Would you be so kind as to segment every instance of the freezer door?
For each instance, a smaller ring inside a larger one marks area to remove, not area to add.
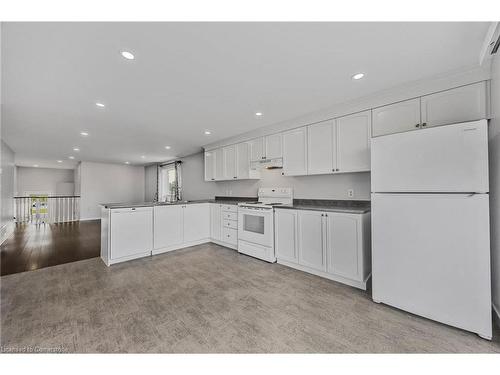
[[[456,124],[372,138],[371,151],[371,174],[372,192],[488,192],[488,153],[487,120],[481,120],[472,122]]]
[[[454,194],[372,194],[372,295],[374,301],[384,303],[447,324],[477,333],[483,337],[492,338],[491,315],[490,255],[489,234],[489,198],[487,194],[468,195]]]

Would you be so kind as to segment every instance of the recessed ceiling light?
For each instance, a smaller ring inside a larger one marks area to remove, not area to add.
[[[80,149],[76,147],[72,149],[77,152],[81,150]]]
[[[127,161],[124,163],[127,164],[127,165],[131,163]]]
[[[62,163],[62,160],[57,160],[58,163]]]
[[[74,156],[70,156],[67,158],[71,159],[74,159]]]
[[[103,103],[97,102],[94,104],[99,107],[105,107],[105,105]]]
[[[171,146],[165,146],[165,150],[166,148],[167,150],[171,149]]]
[[[79,133],[81,134],[80,135],[84,136],[88,136],[90,134],[87,132],[83,131]]]
[[[257,112],[256,111],[255,116],[257,116],[259,117],[263,115],[262,112]]]
[[[122,51],[121,54],[125,59],[132,60],[135,58],[133,54],[131,52],[127,51]]]
[[[358,80],[364,77],[364,73],[358,73],[354,75],[353,74],[352,79],[357,80]]]
[[[206,135],[210,135],[211,133],[211,132],[207,130],[203,133]]]
[[[36,164],[34,165],[32,166],[34,167],[38,167],[40,165]]]
[[[141,157],[142,159],[146,159],[144,158],[147,156],[143,155]]]

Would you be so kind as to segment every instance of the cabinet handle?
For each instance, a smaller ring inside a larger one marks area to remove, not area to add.
[[[424,127],[428,125],[424,122],[423,124],[422,122],[422,127]]]
[[[213,181],[216,179],[212,178],[210,179]]]
[[[235,176],[232,178],[236,179],[238,177]]]
[[[418,128],[420,127],[420,124],[416,124],[415,127]]]
[[[337,168],[336,171],[339,171],[339,168]]]

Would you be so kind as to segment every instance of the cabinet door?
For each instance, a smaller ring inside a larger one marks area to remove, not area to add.
[[[298,211],[298,245],[299,264],[305,266],[322,271],[326,271],[326,259],[324,245],[325,239],[323,213],[314,211]]]
[[[159,249],[182,244],[183,240],[183,209],[181,205],[173,205],[171,206],[158,206],[154,207],[154,249]]]
[[[283,174],[288,176],[299,175],[307,175],[307,127],[304,127],[283,133]]]
[[[337,169],[341,172],[370,171],[370,147],[371,115],[370,111],[362,112],[336,119],[337,141]]]
[[[214,171],[215,176],[215,180],[224,180],[224,165],[223,154],[223,150],[224,149],[220,148],[212,151],[214,155],[215,163]]]
[[[153,245],[153,232],[152,221],[153,219],[152,210],[149,206],[148,208],[141,208],[131,209],[133,208],[111,210],[111,252],[110,256],[112,260],[151,252]]]
[[[265,155],[262,155],[267,159],[282,158],[282,133],[277,133],[279,134],[275,134],[268,136],[265,137]]]
[[[221,240],[221,215],[220,204],[216,204],[212,203],[211,205],[210,203],[210,237],[215,240]]]
[[[248,179],[249,177],[250,166],[249,149],[249,144],[245,142],[236,145],[236,152],[237,168],[236,175],[238,179]]]
[[[184,218],[183,222],[184,232],[184,242],[191,242],[209,238],[210,234],[210,212],[208,203],[203,203],[201,204],[190,204],[182,206],[184,211]]]
[[[373,109],[372,112],[372,133],[373,137],[389,134],[402,132],[419,129],[420,125],[420,98],[418,98],[409,100]]]
[[[421,97],[422,109],[422,125],[429,127],[484,119],[487,117],[486,94],[486,82],[481,82],[474,84],[465,86]]]
[[[298,262],[297,241],[297,233],[296,229],[297,225],[297,211],[286,209],[279,209],[275,211],[275,241],[276,257],[280,260],[296,263]]]
[[[253,139],[249,141],[250,151],[250,157],[251,161],[258,161],[263,159],[264,157],[264,141],[262,137],[254,139]]]
[[[359,257],[360,247],[360,219],[359,215],[327,213],[326,219],[327,237],[327,272],[354,280],[359,280],[361,276],[360,273],[360,261]]]
[[[334,172],[336,167],[336,138],[335,125],[334,121],[326,121],[317,124],[311,125],[307,127],[308,153],[307,162],[308,160],[308,174],[326,174]]]
[[[237,177],[236,166],[237,168],[236,161],[236,148],[235,144],[230,146],[223,147],[223,172],[224,180],[229,180],[236,179]]]
[[[204,163],[205,169],[205,181],[214,181],[215,179],[215,156],[214,151],[205,151],[205,161],[204,159],[205,165]]]

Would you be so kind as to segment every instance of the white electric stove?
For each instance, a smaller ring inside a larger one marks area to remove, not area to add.
[[[281,205],[293,205],[293,188],[260,188],[258,191],[258,202],[250,202],[240,203],[238,209],[238,252],[248,255],[270,262],[276,262],[274,246],[274,212],[273,207]]]

